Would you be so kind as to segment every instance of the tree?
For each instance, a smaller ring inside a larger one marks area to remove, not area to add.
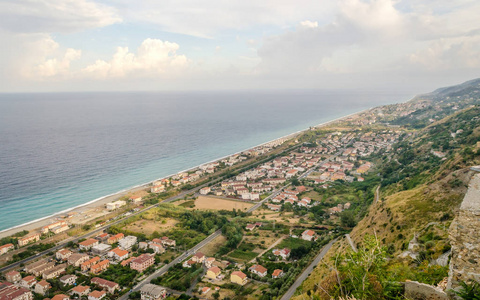
[[[355,218],[353,212],[351,211],[345,211],[341,213],[340,218],[342,226],[349,227],[354,227],[356,224]]]

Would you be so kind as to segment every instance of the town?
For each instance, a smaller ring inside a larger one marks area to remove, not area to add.
[[[104,205],[95,215],[82,217],[82,223],[74,223],[75,215],[70,213],[35,232],[29,232],[3,240],[0,249],[6,266],[27,257],[21,254],[50,249],[55,244],[65,246],[36,260],[4,272],[0,290],[0,299],[164,299],[168,297],[194,297],[208,299],[232,299],[239,295],[260,298],[264,294],[274,297],[281,297],[324,245],[346,231],[351,213],[366,196],[350,196],[348,190],[375,177],[375,154],[392,152],[392,145],[407,133],[398,128],[379,127],[361,130],[357,126],[361,116],[342,121],[350,124],[342,130],[337,128],[313,128],[299,135],[280,139],[176,175],[153,182],[147,187]],[[73,238],[83,234],[89,237],[73,242]],[[173,198],[184,190],[184,196],[170,201],[162,201]],[[96,228],[105,229],[95,234],[87,234]]]

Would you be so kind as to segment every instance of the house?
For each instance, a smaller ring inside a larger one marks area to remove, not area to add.
[[[137,241],[137,237],[135,236],[126,236],[118,241],[119,247],[120,247],[125,250],[131,249],[133,245],[135,245]]]
[[[244,228],[247,230],[251,231],[255,229],[256,228],[255,224],[246,224],[248,225]]]
[[[76,282],[77,276],[73,275],[64,275],[59,279],[61,283],[65,286],[70,285],[74,285]]]
[[[79,297],[88,295],[90,292],[90,287],[88,286],[84,286],[80,285],[75,287],[71,290],[71,294],[73,295],[77,295]]]
[[[167,293],[166,289],[160,286],[152,284],[145,284],[140,290],[142,300],[156,300],[165,299],[167,295]]]
[[[20,280],[19,285],[22,287],[29,289],[33,287],[37,282],[34,276],[27,276]]]
[[[285,274],[282,270],[278,269],[275,269],[272,274],[272,278],[280,278],[284,276]]]
[[[96,245],[91,248],[91,251],[93,255],[101,255],[99,256],[105,255],[108,251],[112,249],[112,246],[107,244],[99,243],[101,244]]]
[[[159,244],[153,243],[152,242],[149,246],[149,248],[153,249],[155,254],[161,254],[165,252],[165,250],[163,246]]]
[[[202,195],[206,195],[211,192],[211,191],[210,187],[204,187],[200,189],[199,193]]]
[[[235,283],[243,286],[244,285],[247,283],[247,275],[240,271],[234,271],[231,273],[230,280],[233,283]]]
[[[15,283],[21,280],[22,278],[20,273],[16,271],[11,271],[5,274],[5,276],[6,280],[9,282]]]
[[[21,247],[30,243],[39,241],[40,239],[40,235],[39,233],[35,233],[35,234],[29,236],[23,237],[18,239],[18,245]]]
[[[316,233],[312,230],[306,230],[302,233],[301,238],[304,240],[311,241],[315,241],[317,238]]]
[[[102,299],[107,296],[105,295],[108,294],[104,291],[94,291],[89,294],[88,295],[88,300],[98,300]]]
[[[50,279],[58,277],[61,274],[66,271],[67,264],[63,263],[65,264],[60,264],[50,269],[43,273],[42,278],[45,279]]]
[[[199,290],[199,294],[200,293],[203,295],[208,294],[206,293],[210,292],[211,288],[206,286],[202,288]]]
[[[121,200],[119,200],[117,201],[111,202],[106,204],[106,209],[110,211],[116,210],[117,209],[121,207],[126,205],[126,202]]]
[[[110,236],[108,233],[103,233],[99,235],[95,238],[98,240],[102,242],[106,242]]]
[[[95,277],[91,279],[91,283],[96,285],[107,291],[109,293],[114,293],[116,289],[119,289],[119,285],[117,283],[100,278],[96,277]]]
[[[61,221],[56,222],[42,227],[41,232],[42,234],[46,234],[50,232],[60,231],[61,232],[69,229],[68,225],[65,220],[61,220]]]
[[[163,239],[163,237],[161,243],[164,247],[175,247],[176,245],[176,241],[171,239],[165,238],[167,239]]]
[[[90,268],[90,272],[93,274],[98,274],[104,271],[109,267],[110,263],[108,259],[106,259],[94,265]]]
[[[267,274],[267,269],[264,267],[260,265],[254,265],[249,268],[249,270],[250,272],[257,275],[261,277],[265,277]]]
[[[148,249],[148,243],[146,242],[139,242],[139,249],[144,250]]]
[[[267,206],[270,210],[275,211],[280,211],[281,209],[281,205],[276,205],[268,203]]]
[[[349,209],[351,205],[352,204],[348,202],[344,204],[344,209]]]
[[[128,258],[128,251],[126,250],[121,249],[117,247],[117,248],[114,249],[109,251],[108,253],[108,257],[115,259],[117,261],[121,261]]]
[[[214,261],[215,263],[215,258],[213,257],[208,257],[210,258],[206,258],[204,262],[204,263],[207,268],[211,268],[213,263]]]
[[[209,268],[206,273],[206,277],[210,279],[216,279],[221,273],[221,272],[220,268],[214,266],[214,267]]]
[[[88,239],[79,243],[79,246],[80,250],[89,250],[94,246],[99,244],[99,241],[95,239],[91,238]]]
[[[0,255],[4,254],[11,250],[14,250],[14,245],[10,243],[8,244],[7,244],[0,246]]]
[[[49,284],[46,280],[42,280],[36,284],[34,289],[35,293],[42,294],[40,295],[45,295],[46,293],[51,287],[50,282]]]
[[[63,248],[63,249],[58,250],[55,255],[57,260],[67,260],[73,253],[73,252],[67,249]]]
[[[94,265],[101,260],[99,256],[96,256],[81,264],[81,271],[83,272],[87,271]]]
[[[198,263],[203,263],[204,259],[205,261],[206,256],[201,252],[197,252],[197,253],[193,255],[191,259],[195,262]]]
[[[275,249],[271,252],[276,256],[280,256],[283,260],[285,260],[289,257],[291,250],[287,248],[286,248],[279,250],[280,249]]]
[[[190,268],[192,265],[196,264],[196,262],[192,260],[185,260],[182,265],[182,267],[186,268]]]
[[[142,197],[140,196],[132,196],[128,199],[135,204],[137,204],[141,202],[142,201]]]
[[[162,185],[155,185],[151,187],[151,193],[161,193],[165,191],[165,187]]]
[[[51,300],[69,300],[70,298],[66,295],[62,294],[58,294],[51,298]]]
[[[120,263],[122,266],[126,266],[130,264],[130,262],[136,257],[129,257],[131,258],[126,258],[128,259],[124,260]]]
[[[4,283],[0,283],[0,299],[10,300],[32,300],[33,296],[32,292],[25,288],[20,287],[16,286],[9,282],[2,282]]]
[[[149,267],[153,265],[155,261],[153,255],[145,254],[140,255],[140,256],[133,259],[130,264],[130,268],[136,270],[141,273]]]
[[[86,254],[78,253],[74,253],[67,259],[67,264],[69,265],[73,265],[74,267],[78,267],[84,262],[89,260],[89,256]]]
[[[118,242],[120,240],[124,238],[124,234],[122,233],[118,233],[118,234],[111,236],[107,239],[107,243],[109,244],[113,244]]]
[[[40,276],[44,274],[46,272],[50,270],[55,267],[55,262],[49,262],[47,261],[46,263],[42,264],[35,268],[32,268],[29,272],[36,276]]]

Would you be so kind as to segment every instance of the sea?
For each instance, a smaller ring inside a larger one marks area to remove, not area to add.
[[[164,92],[80,93],[46,93],[0,94],[0,231],[55,214],[105,196],[211,161],[340,117],[376,106],[407,101],[412,95],[397,92],[369,91],[277,90],[270,91]]]

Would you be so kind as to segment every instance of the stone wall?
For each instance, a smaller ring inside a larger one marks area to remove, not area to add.
[[[471,179],[468,190],[465,196],[458,213],[451,225],[449,231],[449,236],[452,249],[452,257],[450,263],[449,280],[447,286],[447,290],[451,288],[455,289],[459,286],[459,282],[473,280],[480,282],[480,173],[476,173]]]
[[[441,289],[427,284],[421,283],[414,281],[408,281],[404,283],[405,291],[405,298],[413,300],[448,300],[449,298],[447,294]]]

